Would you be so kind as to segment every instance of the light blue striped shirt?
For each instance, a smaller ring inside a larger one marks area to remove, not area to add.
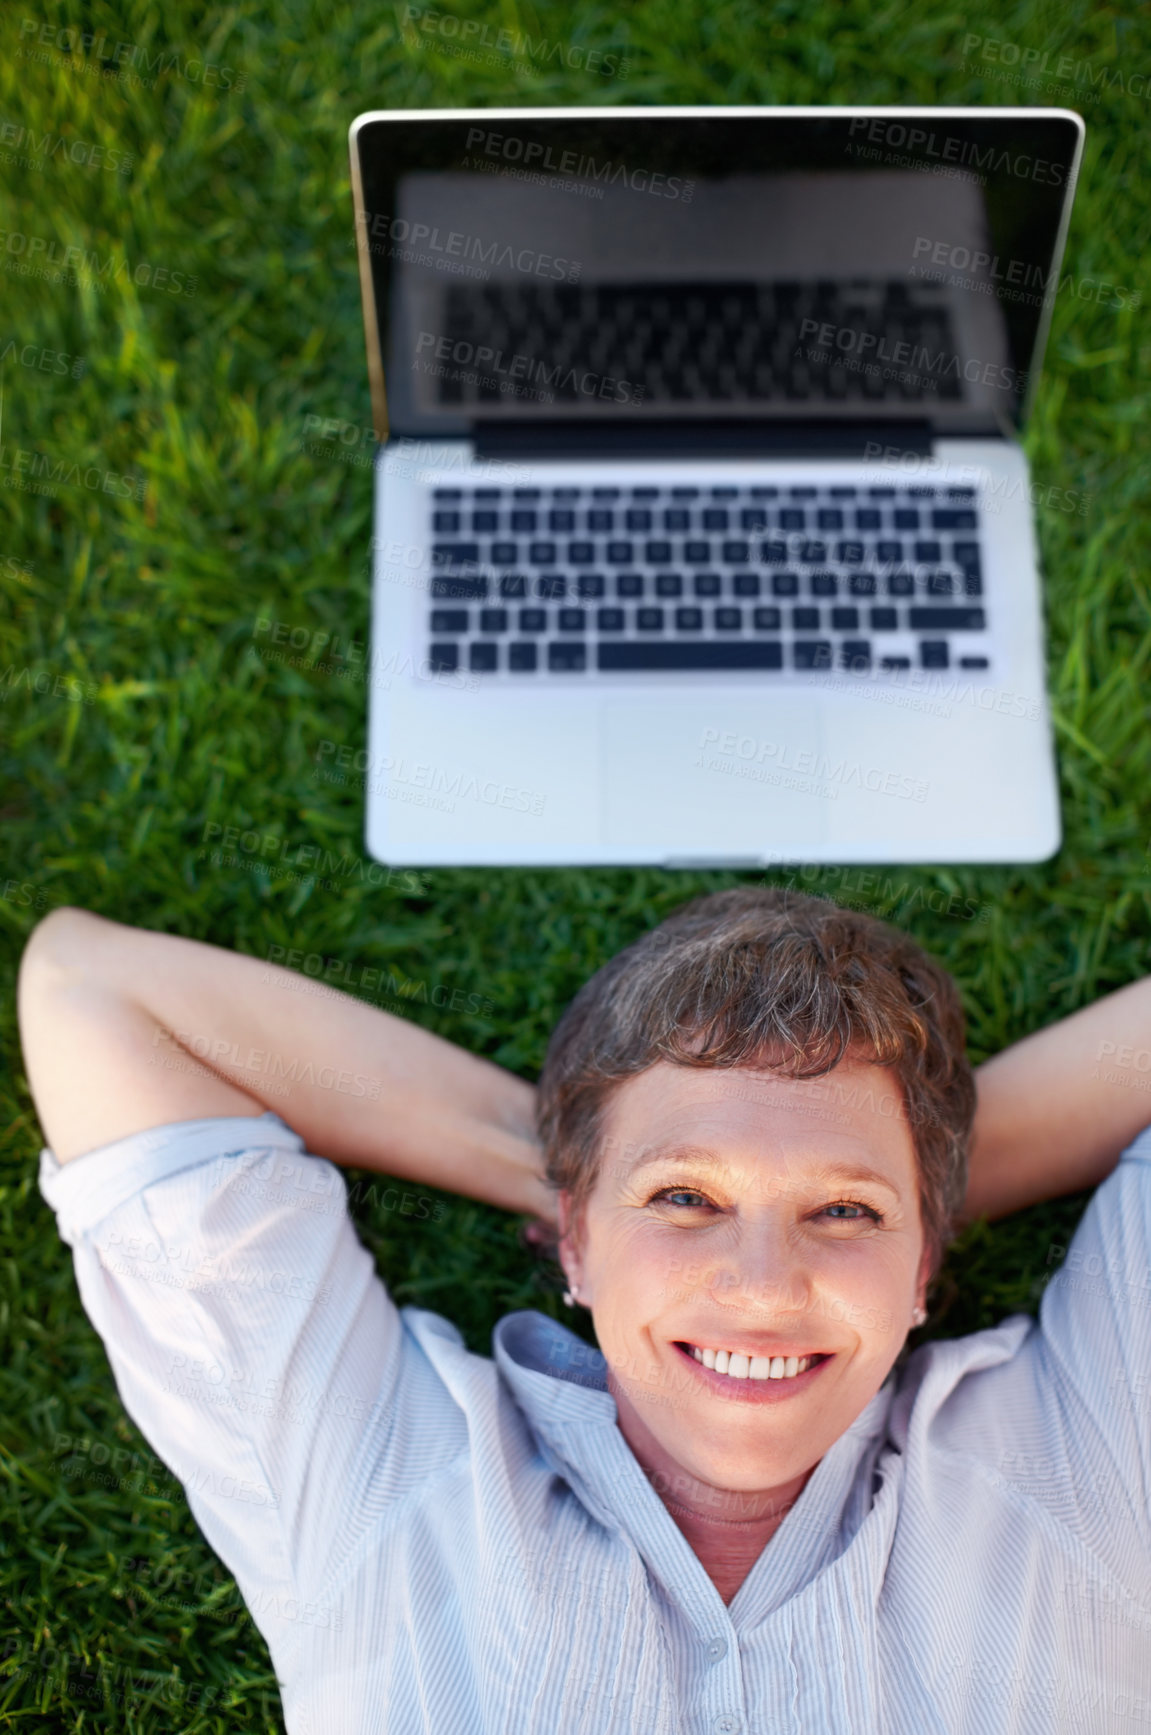
[[[828,1452],[728,1607],[620,1434],[600,1355],[537,1311],[510,1313],[493,1332],[494,1360],[468,1352],[456,1327],[430,1310],[395,1307],[347,1215],[344,1178],[272,1113],[167,1124],[60,1165],[44,1150],[39,1184],[73,1253],[82,1302],[105,1344],[126,1410],[184,1486],[203,1533],[234,1576],[272,1653],[291,1735],[1027,1735],[1151,1731],[1151,1128],[1139,1137],[1095,1195],[1034,1320],[1019,1314],[973,1336],[921,1346]]]

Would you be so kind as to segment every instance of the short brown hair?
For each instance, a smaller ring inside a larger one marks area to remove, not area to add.
[[[968,1145],[975,1106],[975,1083],[965,1049],[965,1016],[955,981],[911,937],[869,914],[782,888],[741,887],[694,899],[604,964],[580,990],[552,1033],[538,1088],[538,1122],[549,1185],[570,1191],[574,1207],[587,1200],[598,1176],[606,1105],[616,1085],[662,1060],[695,1067],[765,1066],[783,1076],[808,1080],[829,1073],[847,1053],[891,1069],[901,1086],[918,1162],[920,1214],[935,1278],[965,1193]]]

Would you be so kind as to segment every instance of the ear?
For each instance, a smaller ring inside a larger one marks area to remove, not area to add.
[[[926,1290],[930,1275],[932,1260],[930,1247],[925,1245],[917,1271],[915,1301],[916,1306],[926,1308]]]
[[[584,1210],[575,1208],[570,1190],[562,1188],[557,1196],[557,1212],[559,1235],[558,1256],[568,1282],[578,1288],[582,1286],[583,1276]]]

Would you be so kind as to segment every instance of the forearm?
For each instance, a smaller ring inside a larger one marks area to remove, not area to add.
[[[993,1220],[1029,1205],[1098,1185],[1112,1171],[1126,1146],[1151,1120],[1151,984],[1149,977],[1125,987],[997,1055],[976,1070],[977,1104],[962,1224],[983,1216]]]
[[[313,1151],[340,1164],[376,1169],[520,1211],[551,1215],[551,1196],[544,1186],[534,1124],[534,1086],[411,1023],[280,967],[212,945],[115,923],[81,910],[59,911],[42,942],[65,983],[123,997],[145,1012],[151,1023],[135,1049],[137,1065],[204,1066],[283,1118]]]

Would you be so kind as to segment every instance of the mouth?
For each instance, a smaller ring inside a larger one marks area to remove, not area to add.
[[[824,1366],[835,1358],[832,1353],[810,1352],[802,1356],[750,1356],[739,1353],[718,1352],[685,1342],[675,1342],[673,1348],[710,1390],[739,1402],[776,1403],[806,1391]]]

